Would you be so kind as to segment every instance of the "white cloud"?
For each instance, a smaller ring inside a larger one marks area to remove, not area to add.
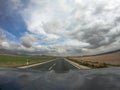
[[[20,39],[21,43],[24,47],[28,48],[32,47],[37,40],[36,39],[33,35],[27,34]]]
[[[28,30],[29,33],[24,36],[20,38],[21,43],[22,44],[18,47],[25,50],[36,53],[54,55],[74,55],[89,54],[93,54],[100,53],[112,50],[119,49],[120,41],[120,11],[120,1],[118,0],[52,0],[54,1],[48,0],[30,0],[25,8],[22,8],[20,11],[22,16],[26,23]],[[15,0],[11,0],[15,3],[15,7],[20,7],[22,3]]]
[[[45,42],[55,41],[55,40],[59,39],[59,36],[52,34],[48,34],[46,38],[42,40]]]
[[[44,43],[51,42],[57,40],[61,37],[65,38],[64,39],[64,42],[59,43],[55,45],[49,45],[52,46],[47,48],[47,49],[51,54],[52,52],[59,53],[69,53],[68,51],[74,52],[79,53],[77,52],[84,53],[85,50],[86,51],[90,52],[91,51],[95,53],[105,51],[109,51],[110,45],[111,45],[116,42],[116,39],[120,33],[116,33],[116,31],[119,32],[119,18],[117,17],[120,17],[119,10],[120,10],[119,6],[120,4],[119,0],[109,0],[111,1],[105,0],[68,0],[55,0],[51,2],[52,1],[46,0],[38,0],[40,1],[31,0],[27,8],[24,9],[22,13],[23,17],[25,20],[27,24],[28,28],[29,31],[37,35],[43,35],[45,36],[42,40],[41,42],[46,42]],[[103,50],[108,46],[107,50]],[[99,48],[101,49],[99,52]]]

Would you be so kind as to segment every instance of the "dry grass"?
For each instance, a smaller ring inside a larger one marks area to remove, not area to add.
[[[97,67],[101,66],[99,67],[103,66],[104,67],[105,66],[106,68],[106,64],[108,67],[109,65],[116,66],[120,66],[120,52],[116,52],[116,53],[101,55],[95,56],[89,56],[79,57],[69,58],[77,62],[85,64],[83,63],[88,64],[90,65],[88,66],[92,65],[90,66],[97,66],[95,67],[99,66]]]

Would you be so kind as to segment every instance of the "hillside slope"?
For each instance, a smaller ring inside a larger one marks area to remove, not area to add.
[[[77,57],[71,58],[78,61],[85,61],[96,62],[109,64],[114,65],[120,65],[120,52],[116,52],[116,53],[107,54],[103,55],[91,56]]]

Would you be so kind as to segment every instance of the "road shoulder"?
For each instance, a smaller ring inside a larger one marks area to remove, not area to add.
[[[24,69],[34,67],[40,65],[48,63],[53,61],[56,60],[55,58],[54,60],[50,60],[48,61],[35,64],[25,66],[19,67],[17,68]]]
[[[74,66],[79,69],[91,69],[91,68],[86,66],[80,65],[79,64],[72,61],[65,58],[64,57],[65,60]]]

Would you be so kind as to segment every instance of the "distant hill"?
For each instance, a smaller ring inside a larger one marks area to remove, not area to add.
[[[114,65],[120,66],[120,51],[118,50],[116,51],[114,51],[107,53],[96,55],[87,56],[75,57],[71,58],[71,59],[79,61],[86,61],[89,62],[87,61],[92,62],[105,63],[105,64]]]
[[[117,50],[109,51],[109,52],[104,52],[104,53],[96,54],[96,55],[92,55],[92,56],[104,55],[104,54],[112,54],[112,53],[120,52],[120,49]],[[90,56],[91,56],[91,55]]]
[[[0,54],[7,54],[12,55],[16,55],[29,56],[49,56],[47,55],[34,54],[29,52],[17,51],[15,52],[14,50],[0,49]],[[109,54],[113,53],[120,52],[120,49],[112,51],[111,51],[98,54],[94,55],[85,55],[85,57],[88,56],[96,56],[100,55]],[[78,57],[80,56],[75,56]],[[72,57],[74,57],[73,55]]]

